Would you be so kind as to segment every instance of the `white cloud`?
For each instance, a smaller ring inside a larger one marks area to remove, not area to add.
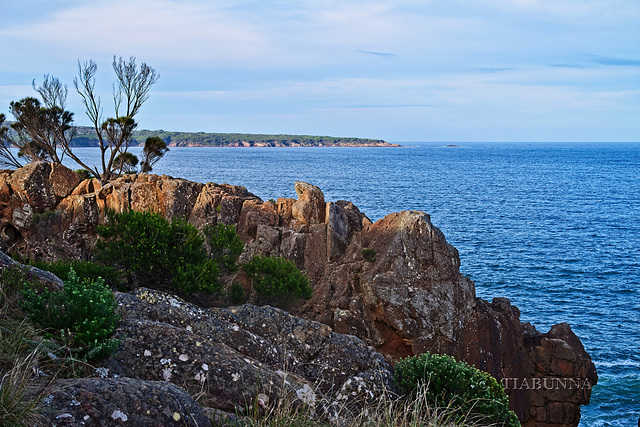
[[[192,64],[199,59],[207,63],[224,61],[234,63],[272,52],[273,47],[261,33],[259,26],[238,19],[227,10],[204,3],[192,2],[175,2],[164,0],[118,0],[107,2],[93,2],[81,3],[74,7],[56,12],[42,20],[17,28],[9,28],[2,31],[4,35],[37,43],[61,47],[75,56],[92,55],[99,53],[110,55],[118,51],[127,57],[127,52],[139,52],[150,58],[169,58],[176,62],[187,60]]]

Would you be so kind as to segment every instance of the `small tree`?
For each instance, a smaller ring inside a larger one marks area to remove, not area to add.
[[[20,168],[22,165],[14,155],[11,149],[13,142],[9,136],[9,128],[4,125],[6,118],[5,114],[0,114],[0,166],[6,166],[12,168]]]
[[[137,171],[136,167],[139,161],[137,157],[130,152],[125,152],[115,156],[114,163],[117,168],[123,173],[127,174],[136,173]]]
[[[127,151],[131,142],[132,135],[137,126],[134,118],[148,98],[150,87],[158,81],[159,74],[152,68],[143,62],[138,69],[133,56],[127,62],[120,57],[117,61],[115,56],[112,64],[116,77],[116,82],[113,86],[113,93],[115,117],[103,121],[101,101],[95,90],[95,77],[97,73],[97,66],[93,59],[83,64],[79,62],[78,67],[79,75],[74,80],[74,86],[81,96],[86,109],[86,113],[91,121],[96,133],[101,152],[102,172],[98,172],[96,168],[90,170],[98,178],[107,181],[119,175],[120,171],[115,161],[117,156]]]
[[[169,149],[166,144],[161,138],[157,137],[149,137],[145,142],[143,152],[143,159],[141,163],[141,173],[148,173],[152,171],[152,166],[164,156]]]
[[[67,94],[67,87],[56,78],[45,74],[42,85],[37,87],[34,80],[32,84],[34,90],[40,94],[42,101],[30,96],[10,103],[10,110],[15,119],[11,127],[14,132],[14,137],[10,136],[7,128],[2,132],[0,154],[3,164],[13,167],[22,167],[21,162],[9,151],[12,145],[18,148],[18,157],[23,157],[30,162],[40,160],[60,163],[66,151],[65,147],[69,146],[76,133],[76,128],[73,124],[73,114],[65,109]]]

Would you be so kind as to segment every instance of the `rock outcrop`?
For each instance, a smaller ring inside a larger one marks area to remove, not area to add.
[[[458,253],[423,212],[410,211],[391,214],[373,224],[356,206],[347,201],[326,202],[320,189],[310,184],[296,183],[297,200],[282,198],[274,202],[263,202],[243,187],[195,183],[166,176],[142,175],[124,177],[102,186],[95,180],[82,182],[66,196],[73,184],[55,185],[51,166],[33,164],[26,171],[0,172],[0,237],[3,245],[39,258],[52,259],[62,256],[87,257],[95,241],[94,227],[102,221],[105,209],[153,210],[168,217],[183,216],[198,227],[216,223],[235,224],[245,245],[244,260],[256,254],[285,256],[306,272],[314,291],[313,299],[292,308],[292,314],[322,323],[338,333],[355,335],[387,356],[389,360],[426,351],[449,354],[486,370],[504,382],[510,395],[511,405],[525,425],[578,425],[580,405],[589,403],[590,389],[597,381],[596,369],[575,334],[565,325],[556,325],[546,334],[538,333],[532,325],[520,323],[519,310],[502,297],[490,302],[475,298],[474,283],[460,273]],[[26,175],[37,177],[44,192],[20,183]],[[581,388],[562,386],[570,380],[583,382]],[[556,385],[545,388],[544,378]]]
[[[203,410],[188,393],[171,383],[163,381],[151,381],[129,378],[83,378],[55,380],[48,388],[47,395],[42,402],[43,411],[51,427],[64,427],[127,425],[145,427],[168,426],[206,427],[212,425]]]
[[[160,291],[141,288],[130,294],[116,293],[122,321],[114,335],[121,340],[121,346],[106,366],[109,376],[124,377],[171,382],[200,395],[205,405],[232,413],[241,413],[249,408],[261,411],[284,399],[292,405],[306,404],[320,416],[333,419],[348,416],[348,411],[360,409],[380,397],[383,392],[394,392],[391,367],[380,354],[354,336],[335,333],[326,325],[292,316],[283,310],[267,306],[244,305],[227,308],[202,308]]]

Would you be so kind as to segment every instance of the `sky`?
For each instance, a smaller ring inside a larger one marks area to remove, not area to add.
[[[155,68],[160,75],[137,119],[141,129],[199,132],[280,133],[376,138],[394,142],[528,141],[535,142],[640,141],[640,0],[248,0],[244,1],[164,0],[24,0],[3,2],[0,8],[0,111],[10,119],[9,102],[36,95],[31,82],[41,83],[47,73],[69,85],[67,106],[80,126],[90,124],[72,82],[80,62],[92,59],[98,64],[97,85],[106,118],[114,115],[111,91],[114,75],[111,66],[114,57],[132,57]]]

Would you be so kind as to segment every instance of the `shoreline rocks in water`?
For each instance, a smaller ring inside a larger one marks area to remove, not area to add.
[[[64,257],[83,258],[90,254],[97,237],[92,229],[104,219],[104,209],[152,210],[167,217],[182,216],[198,227],[214,223],[235,224],[246,247],[241,259],[247,260],[254,254],[284,256],[305,271],[314,290],[312,299],[291,307],[291,314],[326,325],[335,333],[355,335],[390,360],[427,351],[452,355],[490,373],[507,385],[511,406],[525,425],[578,425],[581,406],[589,403],[591,387],[598,382],[595,367],[579,340],[567,324],[554,325],[548,333],[539,333],[531,324],[519,322],[520,311],[504,298],[495,298],[491,303],[475,297],[474,283],[461,274],[458,253],[424,212],[410,211],[392,213],[373,224],[351,201],[326,202],[320,189],[310,184],[296,183],[297,199],[280,198],[275,203],[264,202],[241,186],[196,183],[171,177],[141,174],[122,177],[103,186],[96,179],[81,182],[47,163],[35,163],[16,171],[0,171],[0,237],[4,246],[39,259]],[[562,388],[570,379],[579,380],[590,387]],[[543,378],[555,380],[556,387],[544,387]]]

